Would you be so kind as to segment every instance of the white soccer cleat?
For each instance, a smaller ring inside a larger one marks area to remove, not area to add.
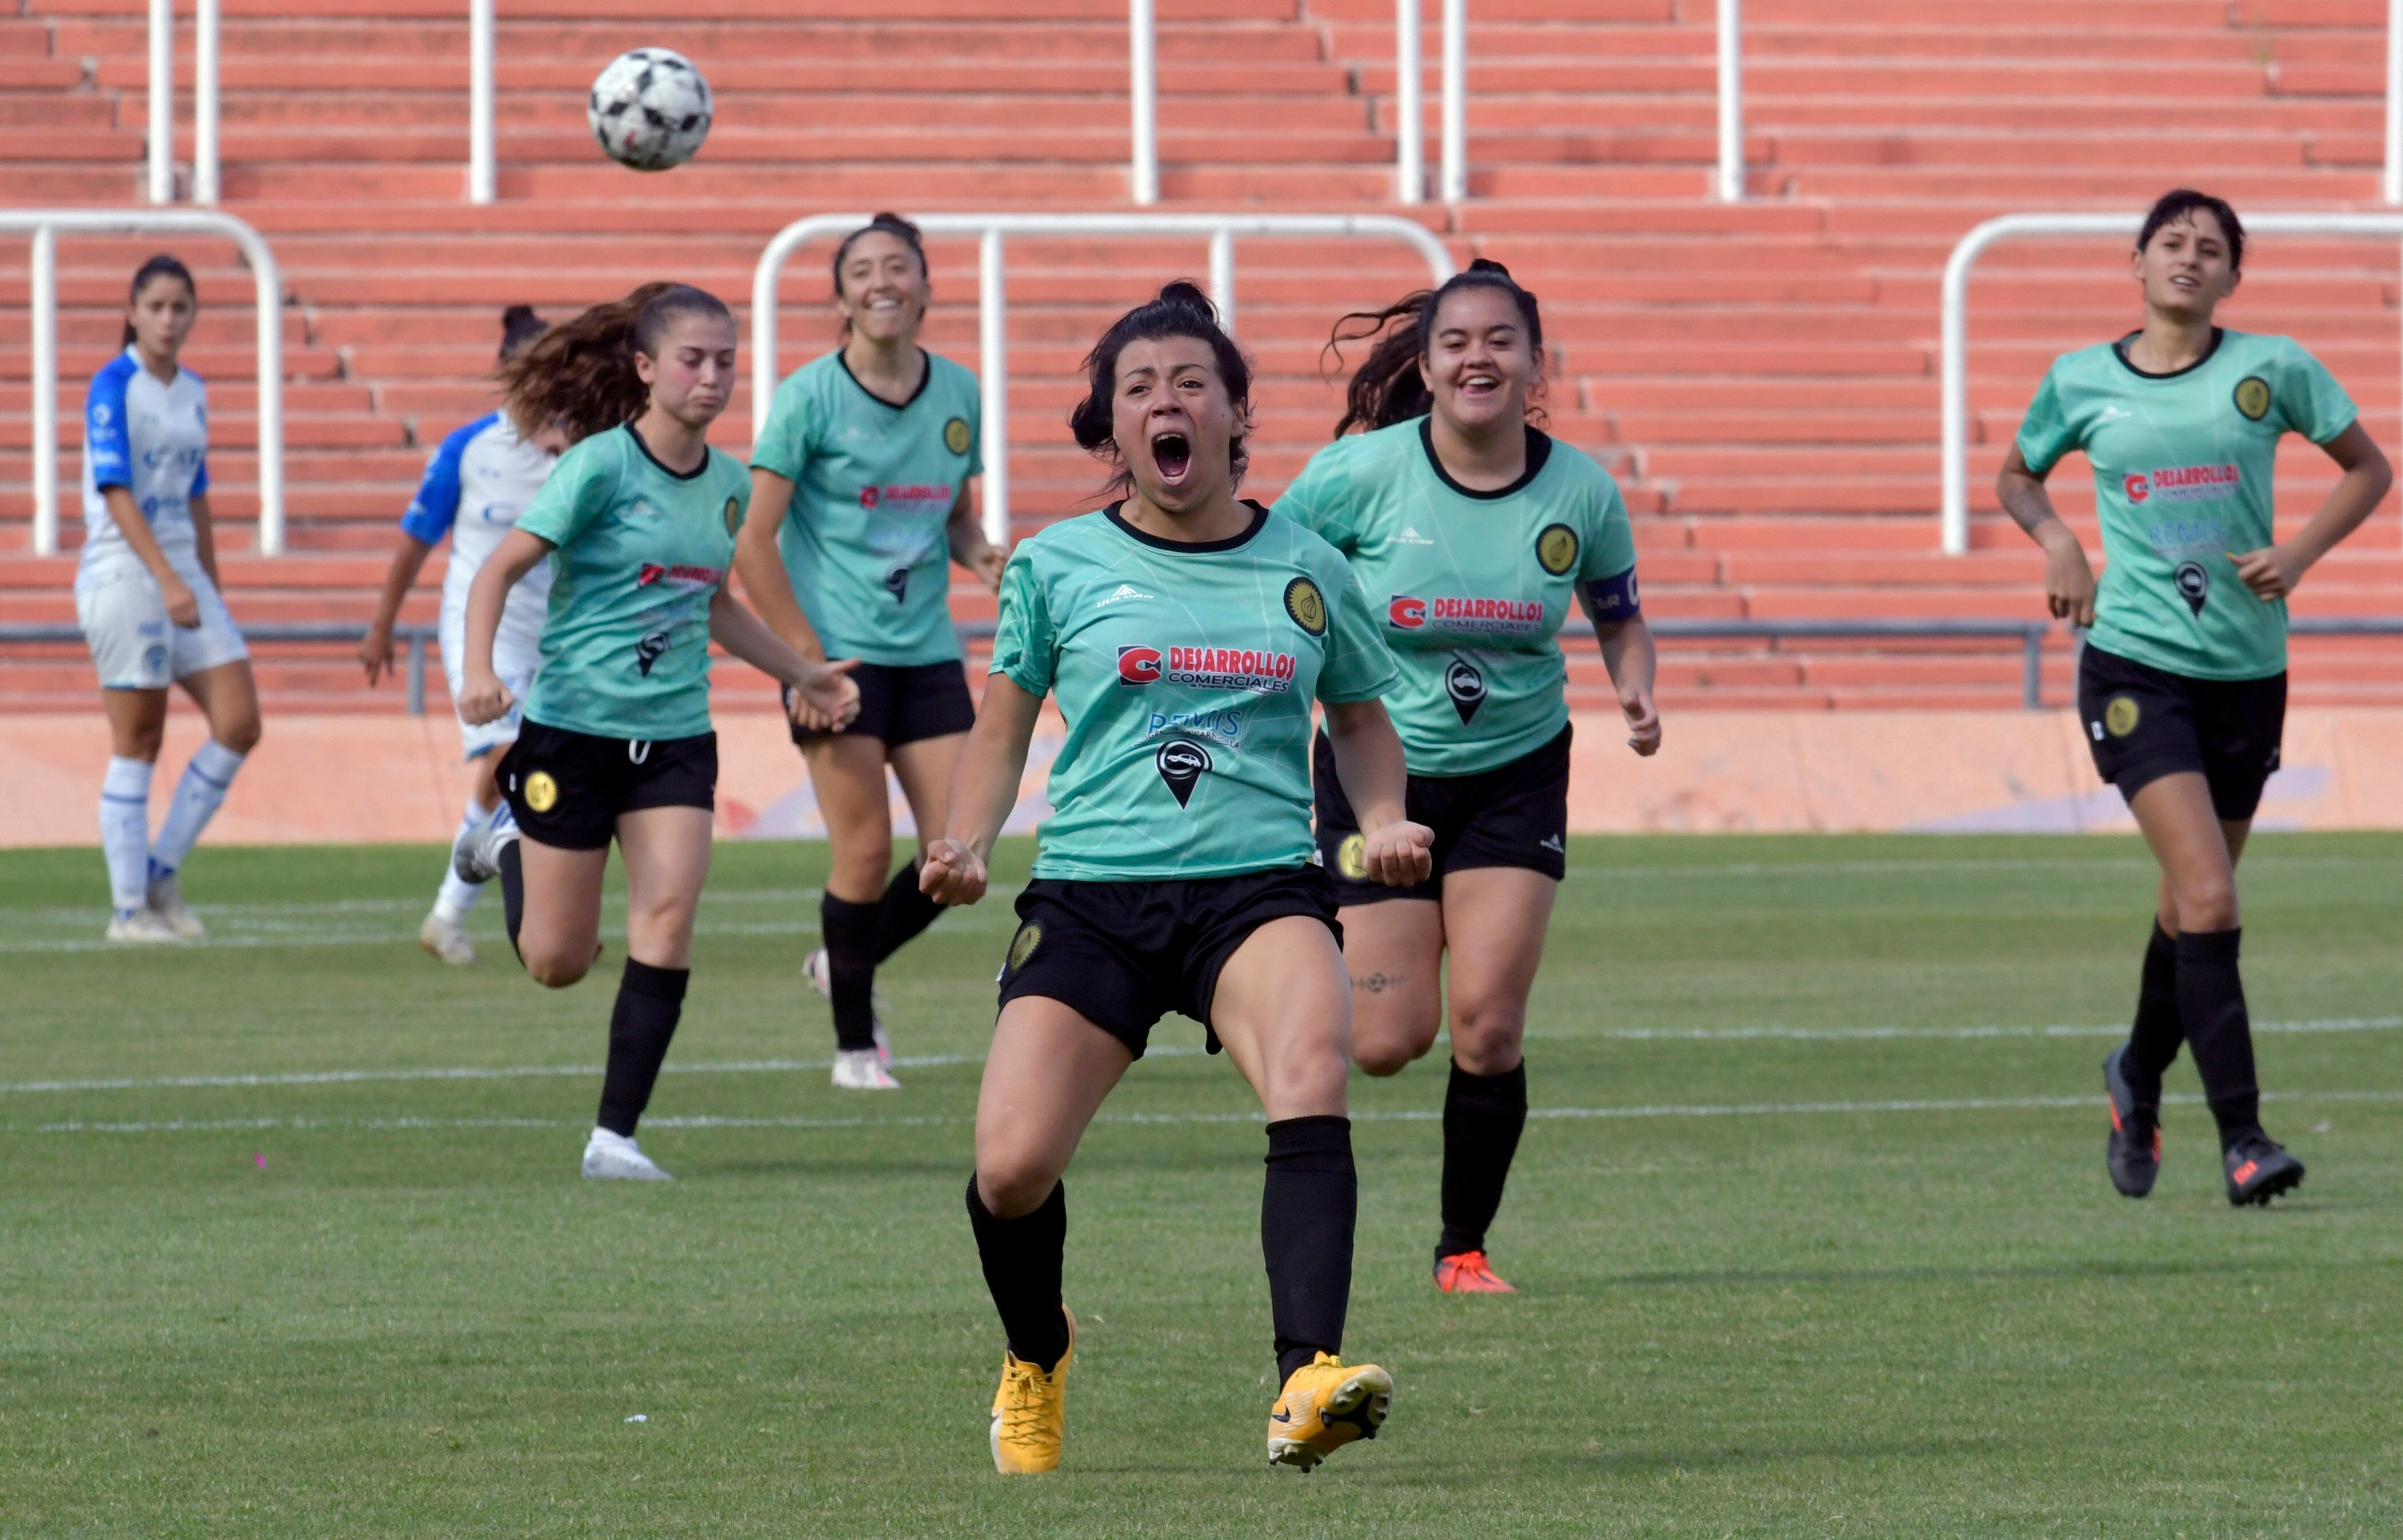
[[[892,1090],[900,1089],[900,1083],[891,1075],[876,1049],[839,1050],[832,1064],[831,1082],[835,1088],[851,1090]]]
[[[598,1127],[591,1131],[583,1158],[582,1175],[588,1179],[606,1179],[649,1181],[670,1181],[674,1178],[641,1151],[635,1140]]]
[[[812,950],[804,959],[803,969],[805,977],[819,994],[830,999],[831,992],[829,965],[826,948],[820,947]],[[871,1014],[875,1048],[881,1063],[890,1064],[892,1056],[890,1039],[882,1015],[886,1003],[881,990],[871,989]]]
[[[113,943],[144,944],[174,944],[186,939],[176,933],[166,918],[146,908],[112,918],[105,934],[106,940]]]
[[[462,881],[479,884],[493,880],[499,873],[500,853],[507,845],[517,840],[521,833],[509,805],[504,800],[482,828],[466,833],[454,841],[452,852],[452,869]]]
[[[471,965],[478,961],[478,953],[462,924],[445,917],[438,911],[430,912],[423,923],[417,937],[421,948],[442,963],[456,966]]]
[[[159,916],[177,939],[200,939],[206,936],[206,928],[184,903],[177,876],[171,872],[151,879],[147,885],[147,909]]]

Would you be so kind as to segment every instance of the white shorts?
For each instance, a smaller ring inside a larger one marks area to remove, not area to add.
[[[212,580],[193,562],[174,562],[174,568],[198,601],[199,625],[188,629],[171,621],[157,579],[137,558],[107,560],[78,572],[76,586],[77,618],[93,658],[102,687],[112,689],[161,689],[196,673],[249,657],[246,645]]]
[[[539,638],[514,631],[505,618],[493,645],[495,673],[509,690],[514,701],[506,715],[479,726],[459,719],[464,759],[472,760],[515,741],[521,732],[523,704],[540,660]],[[438,638],[444,673],[454,705],[464,689],[464,616],[446,604],[439,619]]]

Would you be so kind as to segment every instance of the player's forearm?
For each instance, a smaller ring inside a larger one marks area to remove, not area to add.
[[[1404,748],[1380,701],[1327,704],[1326,724],[1341,788],[1352,804],[1363,834],[1405,819],[1408,775]]]
[[[988,854],[1017,802],[1034,728],[1042,701],[998,673],[988,677],[983,702],[954,769],[944,827],[949,838],[971,848],[980,859]]]
[[[398,611],[410,589],[414,586],[432,549],[431,546],[405,534],[389,564],[371,625],[375,631],[389,631],[396,621]]]
[[[2076,535],[2059,517],[2042,482],[2024,470],[2006,468],[1997,481],[1997,494],[2007,516],[2036,543],[2049,548],[2061,540],[2075,543]]]
[[[512,530],[479,570],[469,590],[464,620],[465,643],[464,671],[470,676],[492,676],[493,645],[510,589],[552,549],[548,542],[521,530]]]
[[[986,537],[982,527],[970,506],[966,493],[964,488],[946,525],[948,548],[951,561],[973,572],[995,548]]]
[[[771,536],[754,536],[755,524],[747,522],[737,542],[734,567],[745,598],[760,623],[785,645],[805,658],[824,659],[824,645],[793,595],[789,574]]]
[[[710,636],[731,655],[771,675],[784,686],[799,687],[817,663],[789,645],[722,587],[713,597],[709,612]]]
[[[148,521],[126,487],[111,486],[104,489],[103,495],[118,535],[162,586],[176,578]]]
[[[223,588],[219,578],[214,542],[213,508],[205,493],[189,497],[188,506],[194,535],[196,560],[212,583]]]
[[[1612,625],[1597,626],[1597,635],[1605,668],[1622,700],[1653,691],[1657,671],[1657,646],[1646,622],[1638,615]]]
[[[2309,566],[2315,563],[2365,522],[2383,499],[2393,481],[2392,471],[2382,454],[2373,462],[2357,464],[2346,471],[2319,511],[2286,543]]]

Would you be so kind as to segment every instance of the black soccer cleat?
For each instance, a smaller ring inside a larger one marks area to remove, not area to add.
[[[2298,1187],[2305,1175],[2305,1164],[2262,1132],[2255,1131],[2240,1137],[2224,1157],[2229,1201],[2235,1206],[2256,1205],[2267,1206],[2274,1197]]]
[[[2116,1189],[2124,1196],[2140,1199],[2148,1195],[2158,1179],[2160,1146],[2157,1107],[2139,1104],[2123,1075],[2121,1061],[2128,1048],[2123,1045],[2107,1055],[2103,1066],[2111,1112],[2111,1130],[2106,1142],[2106,1170]]]

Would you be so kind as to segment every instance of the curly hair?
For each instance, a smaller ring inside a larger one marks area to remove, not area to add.
[[[1249,461],[1244,437],[1252,427],[1249,394],[1252,377],[1251,365],[1221,325],[1210,298],[1192,282],[1179,279],[1164,285],[1156,298],[1123,314],[1100,339],[1082,363],[1090,385],[1086,397],[1072,409],[1068,421],[1077,445],[1116,469],[1109,494],[1122,497],[1133,484],[1115,440],[1113,409],[1118,358],[1134,341],[1179,337],[1203,341],[1211,347],[1217,371],[1235,409],[1239,429],[1229,444],[1232,484],[1239,487]]]
[[[521,434],[529,437],[551,423],[560,424],[572,443],[632,421],[646,409],[649,395],[633,364],[637,353],[656,359],[660,340],[674,315],[695,313],[733,320],[725,303],[705,291],[687,285],[654,282],[549,328],[521,351],[505,359],[498,369],[507,411]]]
[[[1542,363],[1542,331],[1537,298],[1514,281],[1504,264],[1479,257],[1437,288],[1416,291],[1381,311],[1349,312],[1338,322],[1321,355],[1333,354],[1335,369],[1342,367],[1341,344],[1375,338],[1369,354],[1351,379],[1346,391],[1347,410],[1333,431],[1338,438],[1356,426],[1369,432],[1425,414],[1432,410],[1432,398],[1418,364],[1430,352],[1438,312],[1448,297],[1471,288],[1488,289],[1509,295],[1522,317],[1539,370]],[[1540,425],[1544,415],[1531,398],[1540,390],[1540,376],[1530,391],[1528,420]]]

